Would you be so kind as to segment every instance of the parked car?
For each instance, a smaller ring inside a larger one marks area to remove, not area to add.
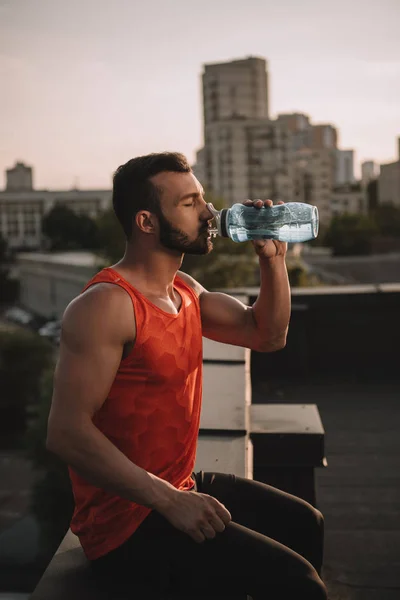
[[[8,309],[4,313],[4,318],[15,323],[26,326],[32,326],[34,322],[35,318],[32,314],[25,310],[15,306]]]
[[[52,320],[54,321],[49,321],[42,326],[38,331],[39,335],[45,337],[58,344],[59,342],[61,330],[61,320]]]

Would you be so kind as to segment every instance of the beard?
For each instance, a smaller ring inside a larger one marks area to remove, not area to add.
[[[211,240],[208,236],[208,224],[202,227],[197,238],[194,240],[190,240],[188,236],[181,230],[173,227],[169,221],[164,216],[161,212],[156,216],[158,216],[160,227],[160,242],[164,247],[181,253],[197,255],[204,255],[209,253],[214,248]]]

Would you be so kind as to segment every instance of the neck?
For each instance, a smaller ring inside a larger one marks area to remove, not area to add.
[[[174,278],[182,263],[184,254],[159,248],[145,249],[132,244],[127,244],[124,256],[114,267],[126,273],[127,277],[141,284],[147,291],[157,294],[167,294],[172,290]]]

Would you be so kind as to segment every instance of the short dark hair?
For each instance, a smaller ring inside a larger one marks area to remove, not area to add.
[[[112,199],[114,211],[125,233],[127,240],[131,240],[134,217],[139,210],[148,210],[156,214],[161,213],[160,196],[160,189],[151,182],[150,178],[162,172],[169,172],[190,173],[192,170],[184,154],[169,152],[164,152],[135,157],[117,168],[113,177],[113,192]]]

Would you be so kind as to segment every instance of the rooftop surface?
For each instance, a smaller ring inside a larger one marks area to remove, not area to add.
[[[327,381],[302,384],[253,385],[253,402],[317,403],[326,435],[325,444],[328,468],[317,470],[317,492],[318,506],[325,518],[325,577],[331,591],[330,600],[400,600],[400,384],[387,382],[368,384],[360,382],[344,382]]]

